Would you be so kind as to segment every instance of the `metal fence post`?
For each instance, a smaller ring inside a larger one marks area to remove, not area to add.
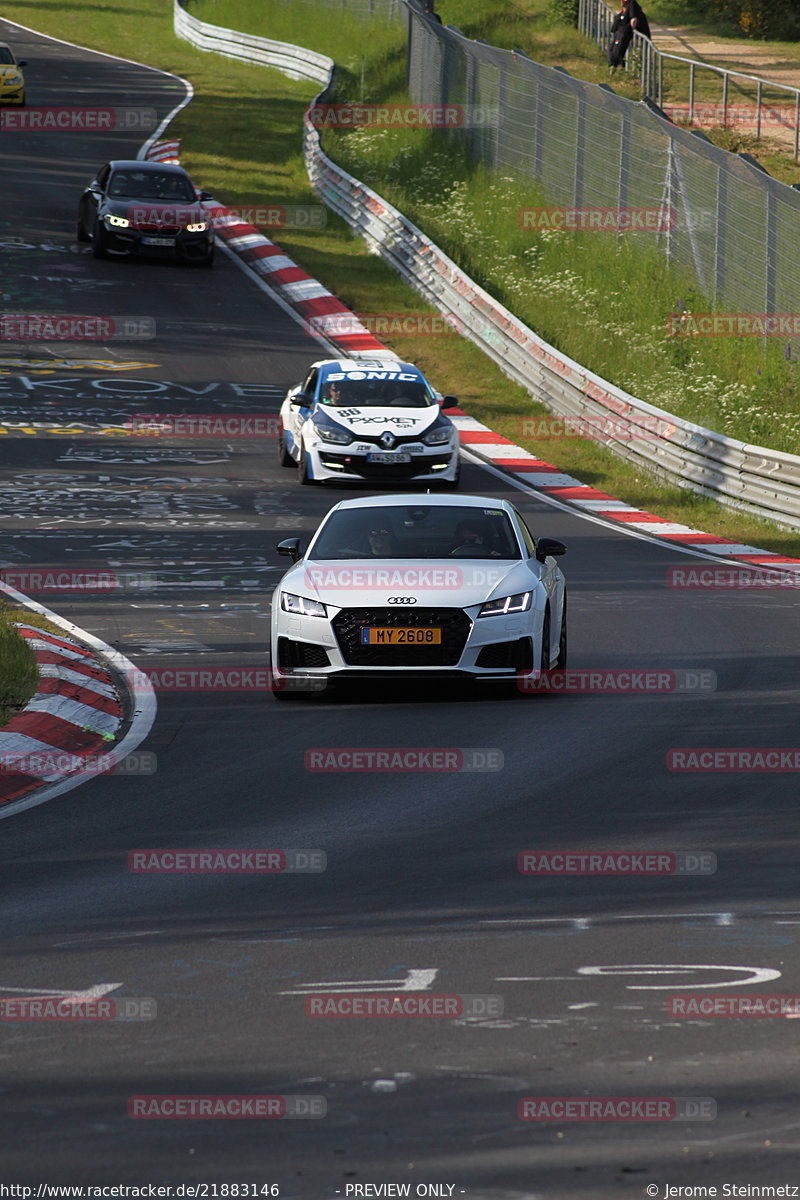
[[[625,110],[622,115],[621,126],[618,186],[618,209],[622,212],[628,205],[628,195],[630,164],[630,117]],[[619,227],[615,238],[618,246],[622,238],[622,231]]]
[[[726,271],[727,226],[726,213],[728,176],[727,172],[720,166],[717,171],[717,185],[714,259],[714,275],[715,285],[714,302],[718,304],[725,293]]]
[[[573,194],[573,207],[579,209],[582,205],[584,185],[585,147],[586,100],[585,95],[582,91],[577,98],[574,183]]]
[[[774,187],[771,183],[767,190],[766,221],[765,269],[765,302],[764,313],[771,314],[775,312],[776,304],[776,295],[777,265],[776,261],[777,245],[777,203]]]
[[[757,86],[757,103],[756,126],[756,140],[760,142],[761,134],[761,122],[762,100],[762,83],[759,79]]]

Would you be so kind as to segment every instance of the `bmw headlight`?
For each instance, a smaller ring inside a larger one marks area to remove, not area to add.
[[[113,227],[127,228],[130,224],[129,219],[112,214],[106,214],[104,219],[106,224]]]
[[[190,233],[197,233],[206,231],[208,228],[208,223],[204,221],[186,225],[186,231]]]
[[[441,445],[449,442],[453,428],[447,425],[439,426],[438,425],[423,436],[422,441],[428,445]]]
[[[531,592],[525,592],[489,601],[483,605],[478,613],[478,617],[513,614],[527,611],[530,607],[531,599]]]
[[[314,428],[318,435],[326,442],[345,445],[350,443],[353,439],[352,434],[347,430],[331,424],[313,421]]]
[[[326,605],[318,601],[290,593],[281,592],[281,606],[283,610],[296,615],[320,617],[327,617]]]

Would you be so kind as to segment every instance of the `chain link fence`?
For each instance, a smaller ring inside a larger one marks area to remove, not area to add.
[[[792,145],[795,161],[800,161],[800,89],[739,71],[729,70],[703,61],[661,51],[649,39],[635,31],[624,64],[625,69],[638,75],[643,95],[664,108],[669,90],[679,93],[666,109],[671,117],[692,123],[699,118],[716,125],[749,128],[759,142],[764,130]],[[615,10],[604,0],[579,0],[578,29],[605,50],[609,47]]]
[[[747,314],[800,313],[800,192],[768,176],[752,159],[721,150],[701,135],[671,125],[651,101],[634,102],[619,97],[606,85],[580,82],[563,69],[541,66],[519,52],[507,51],[465,38],[456,27],[444,27],[424,13],[414,0],[406,0],[409,17],[408,86],[415,103],[460,106],[466,110],[464,126],[456,132],[468,140],[471,156],[494,170],[509,171],[540,186],[550,203],[574,210],[599,209],[667,213],[658,232],[631,232],[628,237],[654,239],[669,261],[693,273],[712,304]],[[476,109],[483,120],[469,120]]]

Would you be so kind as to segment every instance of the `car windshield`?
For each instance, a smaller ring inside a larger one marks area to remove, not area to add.
[[[323,381],[320,391],[320,401],[323,405],[335,407],[396,407],[419,408],[430,406],[437,403],[422,380],[384,379],[361,379],[346,378]]]
[[[373,506],[366,508],[338,510],[332,514],[309,549],[307,557],[311,560],[343,560],[355,558],[411,559],[468,558],[518,560],[522,557],[512,523],[507,513],[501,509],[458,505],[434,506],[421,503],[405,506]]]
[[[161,199],[169,201],[196,202],[195,191],[187,177],[172,173],[161,173],[145,171],[122,170],[114,173],[109,183],[108,192],[109,196],[142,199]]]
[[[15,61],[14,57],[11,51],[8,47],[0,47],[0,65],[14,65]]]

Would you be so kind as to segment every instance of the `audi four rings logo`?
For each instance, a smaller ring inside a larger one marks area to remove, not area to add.
[[[412,605],[417,603],[417,598],[409,596],[407,597],[396,596],[388,598],[388,604],[399,605]]]

